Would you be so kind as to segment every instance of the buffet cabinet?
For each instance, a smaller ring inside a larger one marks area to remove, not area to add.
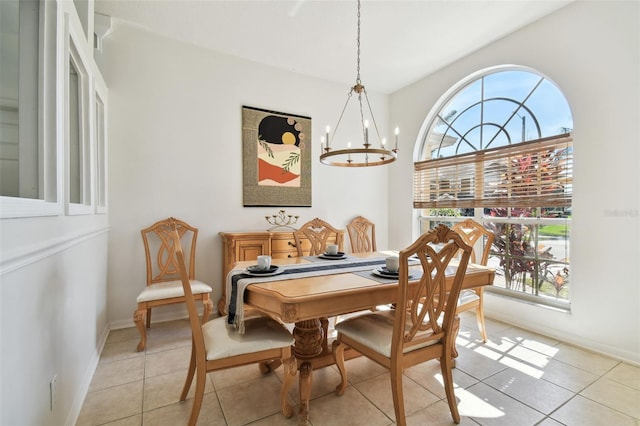
[[[257,259],[258,255],[270,255],[274,260],[279,259],[298,256],[298,252],[293,232],[254,231],[256,232],[220,232],[223,248],[222,296],[217,305],[218,312],[222,315],[226,314],[225,310],[226,302],[226,278],[228,274],[234,267],[237,262]],[[301,239],[302,249],[302,253],[308,253],[310,249],[310,243],[308,239]],[[335,238],[329,238],[329,243],[335,243]]]

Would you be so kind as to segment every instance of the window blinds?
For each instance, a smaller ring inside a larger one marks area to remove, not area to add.
[[[414,162],[414,208],[465,208],[488,207],[571,207],[573,171],[573,157],[572,139],[568,133],[558,136],[443,158]]]

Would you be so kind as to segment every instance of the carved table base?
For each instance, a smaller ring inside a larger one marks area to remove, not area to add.
[[[293,332],[295,341],[293,352],[298,364],[300,401],[299,414],[299,425],[309,425],[309,403],[311,395],[311,391],[313,370],[334,364],[333,354],[328,347],[328,322],[326,318],[296,322]],[[345,351],[345,359],[355,358],[361,354],[348,347]],[[263,373],[276,368],[277,365],[261,366]],[[459,320],[456,316],[454,327],[456,337],[459,330]],[[455,359],[458,355],[454,345],[452,353],[455,368]]]

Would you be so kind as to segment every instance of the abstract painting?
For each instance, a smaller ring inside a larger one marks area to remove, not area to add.
[[[242,106],[243,164],[243,206],[292,206],[311,207],[311,118],[303,116],[244,106]]]

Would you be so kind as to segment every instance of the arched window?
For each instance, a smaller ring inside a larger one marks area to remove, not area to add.
[[[499,271],[493,290],[568,308],[569,294],[569,235],[573,179],[572,166],[573,148],[571,134],[573,122],[569,105],[558,87],[549,79],[532,69],[514,66],[503,66],[476,73],[450,89],[428,114],[419,141],[417,161],[414,166],[414,208],[418,209],[422,231],[442,222],[450,223],[470,217],[482,223],[496,234],[489,263]]]

